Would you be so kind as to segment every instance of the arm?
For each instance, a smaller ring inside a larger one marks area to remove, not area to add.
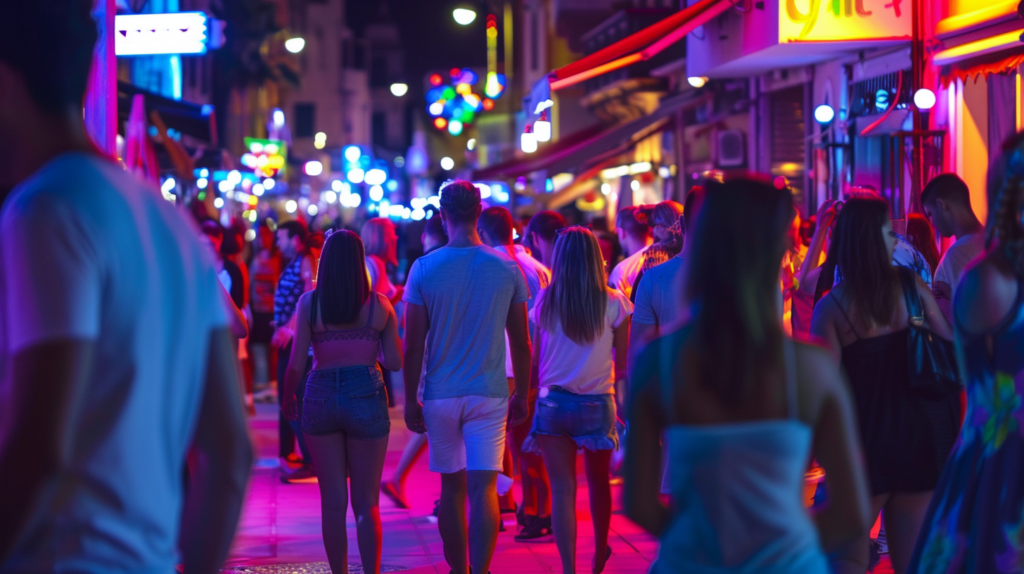
[[[943,281],[933,280],[932,294],[941,312],[946,320],[951,323],[952,321],[952,290],[949,284]]]
[[[841,357],[842,345],[832,319],[835,309],[835,305],[834,300],[830,297],[823,297],[814,310],[810,330],[811,339],[822,345],[832,353],[834,358],[837,360]]]
[[[614,376],[616,381],[625,380],[627,371],[627,357],[628,351],[632,342],[631,333],[631,317],[627,316],[618,327],[614,328],[613,335],[614,357]]]
[[[422,373],[426,335],[429,328],[429,319],[426,307],[412,303],[406,302],[406,336],[403,374],[405,389],[405,418],[407,427],[414,432],[422,434],[426,431],[422,413],[422,406],[417,399],[417,391]]]
[[[626,459],[623,465],[625,487],[623,496],[625,511],[628,517],[647,531],[658,537],[669,523],[671,516],[670,510],[661,502],[660,495],[662,475],[661,466],[661,437],[665,424],[663,420],[657,381],[656,368],[658,361],[655,345],[650,345],[635,364],[630,378],[633,390],[628,402],[627,415],[629,431],[626,435]]]
[[[397,317],[394,309],[389,301],[383,297],[378,297],[379,302],[386,313],[387,320],[383,331],[381,337],[382,362],[385,368],[391,371],[397,371],[403,368],[402,343],[398,333]]]
[[[954,337],[953,329],[947,319],[947,315],[943,312],[929,288],[919,276],[915,276],[916,280],[916,285],[922,304],[927,326],[935,333],[946,340],[952,341]]]
[[[68,468],[71,461],[72,437],[84,388],[94,360],[95,342],[91,340],[61,339],[36,344],[19,351],[11,359],[7,396],[0,436],[0,468],[19,470],[0,473],[0,524],[0,565],[5,562],[52,479]]]
[[[296,396],[297,389],[305,372],[305,368],[307,363],[311,337],[310,312],[312,293],[305,293],[299,299],[293,319],[297,317],[297,325],[283,384],[282,411],[286,418],[293,420],[298,420],[299,412]]]
[[[508,335],[515,383],[515,393],[512,399],[512,426],[520,424],[527,418],[527,398],[531,369],[531,348],[526,307],[526,302],[522,303],[514,303],[510,306],[506,321],[506,331]]]
[[[835,201],[829,200],[822,204],[818,211],[816,228],[807,252],[797,276],[798,288],[802,288],[810,272],[819,267],[820,256],[824,245],[825,240],[835,215]]]
[[[203,396],[190,461],[191,485],[188,490],[182,524],[181,544],[186,572],[218,573],[228,553],[239,518],[253,457],[242,407],[236,362],[227,329],[211,331]]]
[[[245,339],[248,335],[248,321],[242,312],[235,304],[230,294],[221,286],[222,301],[227,315],[231,333],[237,339]]]
[[[810,358],[812,365],[808,378],[824,388],[814,427],[813,455],[825,470],[830,503],[824,510],[814,516],[825,551],[837,551],[860,536],[871,526],[870,500],[852,402],[838,365],[822,351],[807,346],[801,354]]]

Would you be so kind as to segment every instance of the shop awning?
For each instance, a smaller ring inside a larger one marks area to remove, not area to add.
[[[126,82],[118,82],[118,108],[122,134],[124,133],[123,124],[128,120],[133,96],[139,94],[143,95],[145,108],[147,115],[155,111],[159,113],[167,127],[201,141],[216,146],[218,142],[215,120],[212,106],[206,106],[183,101],[179,101],[145,90]]]
[[[726,11],[734,5],[734,0],[702,0],[663,20],[629,36],[573,63],[556,70],[549,75],[552,90],[559,90],[579,83],[594,77],[652,58],[682,39],[692,31]]]
[[[643,139],[671,125],[671,116],[681,110],[697,106],[708,101],[712,96],[707,94],[699,95],[695,92],[689,92],[662,100],[658,109],[648,116],[601,131],[590,130],[559,141],[538,153],[516,161],[508,162],[479,170],[474,175],[474,179],[481,180],[503,177],[512,178],[545,169],[552,173],[582,170],[598,162],[626,151]]]

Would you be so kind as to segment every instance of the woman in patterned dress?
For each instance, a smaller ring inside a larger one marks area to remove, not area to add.
[[[946,465],[919,536],[909,572],[924,574],[970,573],[1024,573],[1024,227],[1021,223],[1021,212],[1024,205],[1024,133],[1007,143],[1006,153],[992,172],[989,185],[988,251],[974,263],[961,280],[954,305],[957,339],[967,388],[968,406],[960,436]]]

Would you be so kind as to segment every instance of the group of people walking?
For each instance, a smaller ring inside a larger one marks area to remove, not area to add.
[[[385,371],[402,370],[408,429],[428,435],[430,468],[442,476],[438,520],[446,562],[456,574],[488,572],[499,527],[498,473],[511,471],[505,444],[526,472],[522,535],[553,530],[565,574],[576,570],[576,458],[582,449],[595,533],[591,572],[600,573],[611,558],[609,470],[615,449],[626,443],[624,505],[628,517],[662,540],[653,572],[864,573],[871,565],[868,529],[880,512],[896,573],[1024,572],[1024,387],[1024,138],[1011,139],[989,177],[987,225],[974,217],[968,188],[955,175],[938,176],[921,193],[925,219],[914,218],[897,234],[888,204],[869,188],[850,189],[842,202],[823,205],[806,246],[794,220],[793,194],[755,176],[728,177],[689,192],[685,204],[620,210],[617,228],[627,258],[608,274],[612,242],[549,211],[536,215],[524,231],[532,257],[513,244],[510,213],[483,208],[477,187],[460,180],[440,190],[440,221],[448,243],[413,262],[404,291],[385,279],[395,238],[384,226],[371,242],[343,229],[327,236],[320,253],[307,257],[303,226],[281,224],[277,244],[290,259],[278,281],[271,339],[283,349],[280,407],[306,445],[302,459],[319,478],[325,548],[333,571],[348,571],[345,514],[351,498],[364,572],[380,572],[381,532],[378,501],[390,422]],[[93,148],[80,115],[96,33],[89,3],[0,2],[0,156],[7,158],[0,185],[0,474],[0,572],[172,572],[182,560],[186,572],[216,573],[229,551],[253,461],[239,384],[236,340],[251,333],[240,315],[235,269],[210,255],[219,237],[213,225],[202,233],[184,213]],[[812,463],[824,469],[824,488],[811,511],[804,499],[805,473]],[[957,240],[937,259],[933,233]],[[405,341],[399,338],[398,300],[404,301]],[[270,294],[263,289],[258,311],[267,321]]]

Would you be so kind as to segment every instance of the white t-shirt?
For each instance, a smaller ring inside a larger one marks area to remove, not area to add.
[[[560,324],[551,331],[544,328],[540,318],[546,290],[542,290],[532,312],[532,318],[537,324],[537,339],[541,346],[539,371],[540,387],[556,385],[574,393],[592,395],[614,393],[613,349],[614,337],[613,330],[621,325],[633,311],[633,305],[625,295],[615,289],[609,289],[604,328],[600,336],[589,345],[579,345],[563,334]]]
[[[523,250],[520,246],[516,246],[515,259],[525,276],[531,299],[527,303],[528,312],[532,309],[536,302],[539,291],[550,284],[550,272],[546,267]],[[506,377],[511,379],[514,375],[512,365],[512,361],[508,336],[506,331],[505,337],[506,353],[505,363],[506,367]]]
[[[442,247],[417,259],[411,267],[403,300],[409,303],[425,307],[429,318],[426,346],[426,374],[424,380],[424,400],[430,400],[474,396],[505,398],[510,394],[503,367],[505,353],[503,336],[511,304],[526,303],[530,298],[523,272],[509,256],[485,245],[467,247]]]
[[[187,215],[112,162],[88,154],[68,153],[51,161],[11,193],[0,216],[0,373],[8,372],[10,358],[21,350],[55,339],[81,339],[95,342],[94,366],[82,389],[70,470],[55,479],[50,492],[60,494],[44,500],[29,522],[21,541],[0,572],[174,572],[183,499],[182,473],[201,405],[211,331],[228,324],[212,255]],[[5,378],[0,385],[3,396],[11,392],[11,381]]]
[[[985,239],[984,232],[976,232],[959,237],[947,250],[936,268],[935,281],[945,283],[949,285],[954,296],[958,285],[968,264],[981,255],[985,249]]]
[[[644,254],[650,246],[645,246],[644,248],[631,255],[622,261],[614,268],[609,276],[609,285],[619,290],[629,298],[631,294],[634,283],[644,263]]]

